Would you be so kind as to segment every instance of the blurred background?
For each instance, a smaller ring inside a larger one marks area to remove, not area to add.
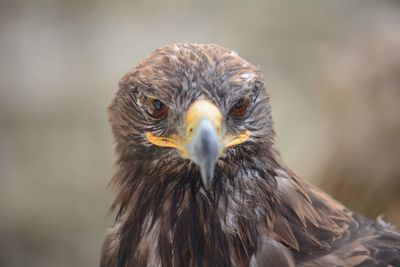
[[[278,142],[284,161],[297,173],[316,184],[353,209],[372,218],[384,213],[387,220],[400,226],[400,1],[310,1],[195,1],[191,2],[154,0],[142,1],[0,0],[0,266],[97,266],[105,228],[111,224],[113,218],[107,213],[114,197],[107,185],[114,171],[113,141],[107,119],[106,109],[116,91],[119,78],[157,47],[174,42],[216,43],[236,51],[243,57],[261,68],[271,95]]]

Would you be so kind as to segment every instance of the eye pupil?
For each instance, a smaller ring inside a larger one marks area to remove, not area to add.
[[[244,101],[242,97],[241,99],[240,99],[235,103],[234,108],[238,109],[242,107],[244,103]]]
[[[156,99],[155,101],[154,99],[153,105],[154,109],[158,111],[162,110],[164,107],[164,105],[160,100]]]
[[[159,119],[163,118],[167,115],[169,110],[167,106],[161,101],[160,100],[149,97],[145,97],[144,99],[146,103],[146,105],[145,106],[148,114],[157,119]]]

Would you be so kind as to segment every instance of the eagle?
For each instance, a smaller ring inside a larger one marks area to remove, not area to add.
[[[114,224],[107,232],[101,254],[100,267],[164,266],[169,267],[222,267],[303,266],[400,266],[400,233],[382,218],[372,221],[350,210],[291,171],[282,161],[276,146],[269,94],[259,69],[230,50],[214,44],[177,43],[165,46],[154,51],[120,80],[118,90],[108,109],[109,119],[116,144],[117,164],[116,172],[110,183],[117,194],[111,208],[116,214]]]

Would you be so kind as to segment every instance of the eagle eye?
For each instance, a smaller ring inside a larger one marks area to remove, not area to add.
[[[165,117],[168,113],[169,109],[163,102],[158,99],[153,98],[149,97],[145,97],[146,109],[148,113],[148,114],[157,119],[160,119]]]
[[[238,118],[244,115],[247,111],[250,105],[250,99],[247,97],[242,97],[234,103],[234,104],[230,111],[230,114],[235,117]]]

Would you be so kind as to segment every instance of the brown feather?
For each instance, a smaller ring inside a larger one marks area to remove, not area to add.
[[[100,267],[163,266],[230,266],[239,267],[271,265],[278,266],[400,266],[400,235],[386,223],[369,221],[353,213],[291,172],[280,160],[275,145],[275,139],[268,94],[265,89],[262,76],[256,68],[233,52],[216,45],[173,44],[155,51],[121,79],[118,91],[109,108],[109,118],[116,142],[117,172],[110,182],[117,194],[112,208],[116,213],[115,223],[109,231],[104,242]],[[182,127],[184,119],[183,115],[191,102],[200,98],[207,98],[217,105],[223,114],[225,130],[229,133],[237,133],[245,129],[251,133],[249,140],[241,145],[227,149],[217,162],[215,169],[215,179],[211,191],[205,191],[201,183],[199,168],[190,160],[182,158],[175,149],[155,147],[145,137],[146,131],[162,136],[176,133]],[[170,107],[168,115],[163,121],[154,121],[144,110],[143,97],[147,95],[161,99]],[[234,100],[250,94],[253,98],[249,114],[240,121],[229,118],[229,111]]]

